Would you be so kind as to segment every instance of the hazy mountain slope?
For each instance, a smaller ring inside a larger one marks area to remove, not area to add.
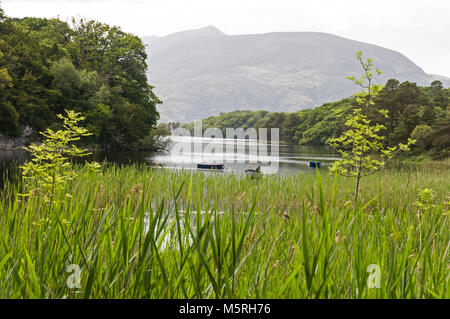
[[[386,72],[380,78],[381,82],[394,77],[401,81],[410,80],[427,86],[435,77],[429,75],[402,54],[385,48],[324,33],[306,32],[275,33],[229,36],[211,26],[202,29],[180,32],[160,38],[143,38],[147,44],[150,63],[149,81],[155,86],[155,93],[164,102],[159,107],[162,121],[189,121],[239,109],[244,110],[293,111],[320,105],[325,102],[334,101],[350,95],[358,89],[345,77],[349,75],[360,75],[361,69],[355,58],[355,51],[362,50],[365,57],[373,58],[377,66]]]

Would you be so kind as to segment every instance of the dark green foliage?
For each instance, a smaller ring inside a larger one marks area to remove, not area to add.
[[[441,82],[437,81],[432,82],[430,87],[418,87],[416,83],[406,82],[401,83],[391,78],[375,102],[375,104],[369,117],[373,121],[386,126],[385,141],[390,146],[404,142],[409,136],[414,135],[419,138],[419,143],[412,147],[411,154],[417,155],[421,153],[425,153],[434,158],[442,158],[448,156],[448,152],[450,141],[449,127],[450,119],[447,111],[450,100],[450,89],[444,89]],[[387,109],[389,118],[383,118],[375,113],[381,109]]]
[[[428,141],[432,141],[432,147],[431,154],[434,158],[439,159],[446,158],[450,156],[450,113],[447,107],[447,111],[440,117],[438,117],[433,126],[433,129],[429,137]]]
[[[421,124],[416,126],[411,135],[412,138],[416,140],[416,146],[424,150],[429,150],[431,146],[430,135],[432,134],[432,130],[430,126],[423,124]]]
[[[443,88],[442,82],[441,82],[437,80],[431,83],[431,87],[429,88],[428,89],[430,96],[432,100],[432,104],[441,108],[446,109],[447,107],[450,103],[450,97],[448,93]]]
[[[37,137],[37,132],[59,125],[56,116],[67,109],[79,112],[87,119],[83,124],[94,134],[85,140],[89,143],[111,148],[140,148],[144,140],[148,143],[146,137],[152,135],[159,117],[155,105],[161,102],[153,93],[146,76],[147,69],[145,47],[137,36],[123,32],[117,27],[112,27],[95,21],[73,20],[73,27],[57,19],[26,18],[22,19],[4,17],[0,10],[0,40],[2,53],[0,55],[0,93],[1,121],[10,123],[0,126],[0,134],[19,136],[25,127],[31,127]]]
[[[416,83],[406,82],[401,83],[394,79],[390,79],[370,108],[365,111],[369,119],[374,123],[381,124],[388,128],[384,132],[386,146],[391,146],[406,142],[413,132],[417,128],[415,135],[420,138],[420,142],[413,146],[410,155],[425,154],[434,158],[444,158],[449,155],[450,143],[450,118],[448,108],[450,101],[450,89],[444,89],[439,81],[434,81],[430,87],[419,87]],[[280,140],[290,144],[313,145],[326,145],[327,140],[341,135],[345,126],[345,119],[356,106],[356,102],[352,97],[332,103],[327,103],[314,109],[301,110],[295,113],[285,113],[261,111],[238,111],[226,113],[203,120],[203,129],[214,127],[221,129],[225,136],[225,129],[241,127],[245,129],[250,127],[261,128],[280,128]],[[378,111],[387,109],[389,117],[385,117]],[[193,122],[184,126],[192,130]],[[173,123],[172,128],[179,127],[180,123]],[[429,129],[424,129],[425,125]]]
[[[12,136],[18,136],[19,132],[19,121],[18,123],[19,116],[15,109],[14,108],[11,104],[7,102],[2,102],[4,103],[0,103],[0,127],[2,132],[7,135]]]
[[[341,134],[343,129],[343,120],[340,116],[348,113],[352,108],[353,99],[344,99],[334,103],[328,103],[314,109],[308,109],[293,113],[281,112],[255,111],[236,111],[215,116],[204,119],[202,123],[203,129],[212,128],[218,128],[222,130],[224,137],[226,132],[226,128],[236,128],[241,127],[245,129],[252,127],[257,129],[260,128],[280,128],[280,140],[292,144],[315,145],[324,145],[329,138]],[[192,130],[194,125],[191,123],[184,126]],[[175,128],[180,124],[176,123],[172,123],[172,128]]]
[[[344,99],[333,103],[327,103],[313,110],[301,111],[299,113],[302,120],[300,124],[297,127],[296,134],[299,138],[299,144],[310,145],[325,145],[329,138],[339,136],[344,131],[345,116],[349,114],[354,107],[355,103],[354,99]]]

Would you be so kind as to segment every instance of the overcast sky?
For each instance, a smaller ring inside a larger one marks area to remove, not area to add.
[[[121,26],[124,31],[131,32],[140,36],[151,35],[163,36],[173,32],[213,25],[227,34],[263,33],[277,31],[315,31],[326,32],[353,39],[378,45],[398,51],[405,55],[428,73],[450,76],[450,0],[308,0],[177,0],[66,0],[0,0],[1,5],[8,16],[19,17],[31,16],[48,17],[59,17],[64,20],[72,16],[79,16],[95,19],[110,24]]]

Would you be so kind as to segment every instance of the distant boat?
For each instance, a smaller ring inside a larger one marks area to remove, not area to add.
[[[311,161],[309,163],[309,167],[316,168],[314,167],[320,168],[321,162],[317,162]]]
[[[224,169],[224,164],[197,164],[197,168],[200,169],[207,169],[220,170]]]
[[[245,172],[246,175],[252,177],[252,178],[256,176],[260,173],[260,166],[259,166],[255,169],[246,169]]]

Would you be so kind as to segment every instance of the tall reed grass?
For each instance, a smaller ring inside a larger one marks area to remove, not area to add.
[[[154,169],[143,166],[105,166],[99,175],[77,167],[78,178],[61,193],[52,207],[44,203],[38,193],[28,199],[19,197],[21,184],[7,184],[0,198],[0,298],[449,298],[449,179],[448,162],[443,162],[445,169],[433,168],[424,165],[405,170],[386,170],[363,180],[359,205],[355,208],[351,201],[354,181],[330,175],[324,171],[313,174],[302,173],[292,176],[267,176],[249,180],[242,175]],[[428,187],[436,191],[436,197],[425,211],[414,204],[418,199],[418,189]],[[368,266],[375,264],[380,270],[380,288],[370,288]],[[71,286],[75,277],[80,279],[79,288]],[[63,196],[68,191],[72,197]]]

